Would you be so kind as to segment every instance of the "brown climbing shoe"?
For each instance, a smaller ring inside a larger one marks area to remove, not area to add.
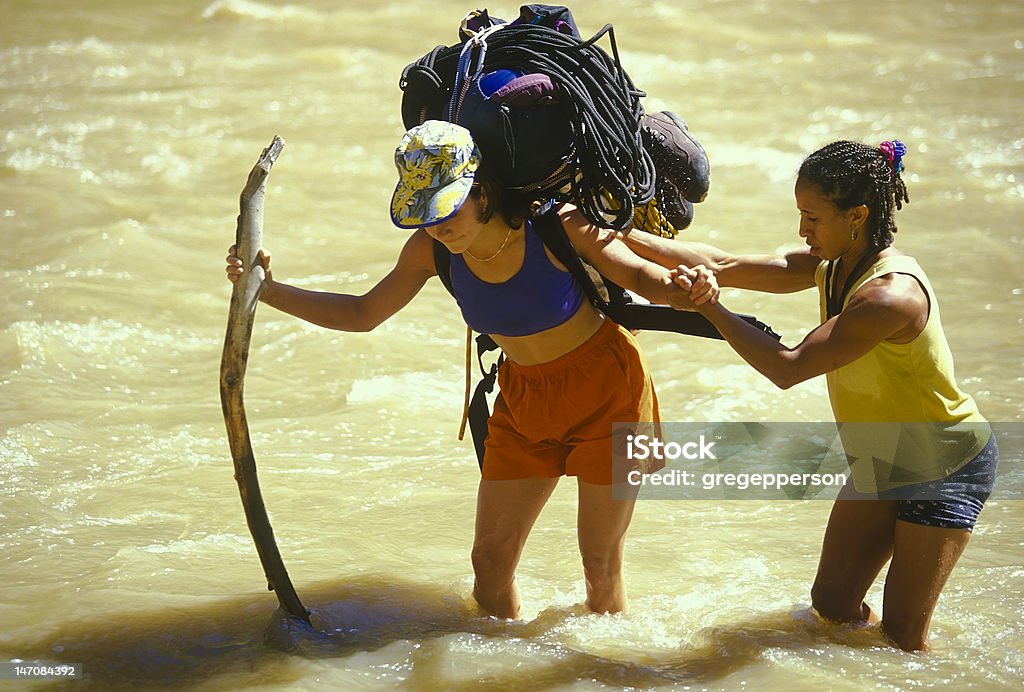
[[[668,111],[642,115],[640,123],[644,146],[653,159],[660,184],[662,178],[667,179],[683,198],[676,206],[684,208],[684,201],[696,203],[702,202],[706,196],[710,185],[710,163],[703,147],[688,131],[688,126],[677,114]],[[669,196],[668,186],[659,184],[658,188],[665,187],[664,196]],[[665,213],[672,213],[667,207]],[[663,194],[659,188],[659,196]],[[692,216],[692,207],[689,212]]]

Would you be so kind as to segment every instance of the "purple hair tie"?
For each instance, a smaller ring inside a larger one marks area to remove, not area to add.
[[[889,164],[895,175],[899,175],[903,169],[902,160],[903,156],[907,153],[907,147],[899,140],[887,141],[882,142],[879,147]]]

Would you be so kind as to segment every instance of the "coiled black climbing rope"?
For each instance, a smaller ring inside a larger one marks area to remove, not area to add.
[[[608,25],[587,41],[543,26],[510,24],[487,35],[481,73],[504,68],[548,75],[565,93],[565,110],[573,132],[573,155],[568,173],[570,192],[565,194],[566,176],[560,176],[545,187],[536,190],[536,194],[573,202],[590,222],[598,226],[621,229],[632,221],[634,206],[648,202],[655,193],[655,167],[650,155],[643,147],[639,124],[643,111],[639,99],[646,94],[637,90],[621,65],[612,26]],[[432,80],[447,99],[451,100],[462,44],[446,48],[436,48],[403,72],[402,87],[415,78]],[[595,43],[605,35],[610,37],[612,56]],[[423,106],[423,114],[428,114],[431,108]]]

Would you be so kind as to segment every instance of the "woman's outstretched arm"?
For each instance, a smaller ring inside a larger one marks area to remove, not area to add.
[[[432,240],[423,230],[413,233],[403,248],[393,269],[363,296],[308,290],[273,280],[270,263],[270,254],[261,249],[259,256],[266,273],[266,284],[260,300],[270,306],[316,325],[335,330],[358,332],[370,331],[407,305],[431,276],[436,275],[433,262]],[[235,256],[233,246],[227,258],[226,272],[229,280],[236,281],[242,272],[241,260]]]
[[[905,343],[917,335],[923,327],[928,313],[927,298],[914,279],[906,275],[892,274],[872,280],[859,290],[840,314],[828,320],[809,333],[799,345],[790,348],[750,325],[719,303],[698,305],[697,310],[711,321],[734,350],[749,364],[779,387],[785,389],[813,377],[835,370],[860,358],[882,341]]]
[[[616,234],[636,254],[663,267],[672,268],[682,265],[689,266],[705,265],[714,273],[720,286],[747,289],[773,293],[790,293],[813,287],[815,270],[820,260],[810,255],[806,248],[783,255],[760,255],[754,254],[734,255],[712,245],[676,239],[667,239],[642,231],[627,229]]]
[[[706,269],[695,271],[675,265],[670,269],[639,256],[628,248],[613,231],[593,226],[578,211],[567,204],[560,212],[562,225],[579,255],[611,281],[642,296],[653,303],[669,304],[678,309],[693,310],[693,305],[716,300],[718,295],[718,285],[711,272]],[[669,297],[670,293],[674,296],[670,303]]]

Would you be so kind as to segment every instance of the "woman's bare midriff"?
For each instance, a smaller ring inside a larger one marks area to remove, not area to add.
[[[492,335],[494,340],[502,349],[507,358],[520,365],[534,365],[551,361],[562,356],[586,342],[601,326],[605,318],[592,304],[584,302],[574,315],[564,323],[539,333],[516,337]]]

